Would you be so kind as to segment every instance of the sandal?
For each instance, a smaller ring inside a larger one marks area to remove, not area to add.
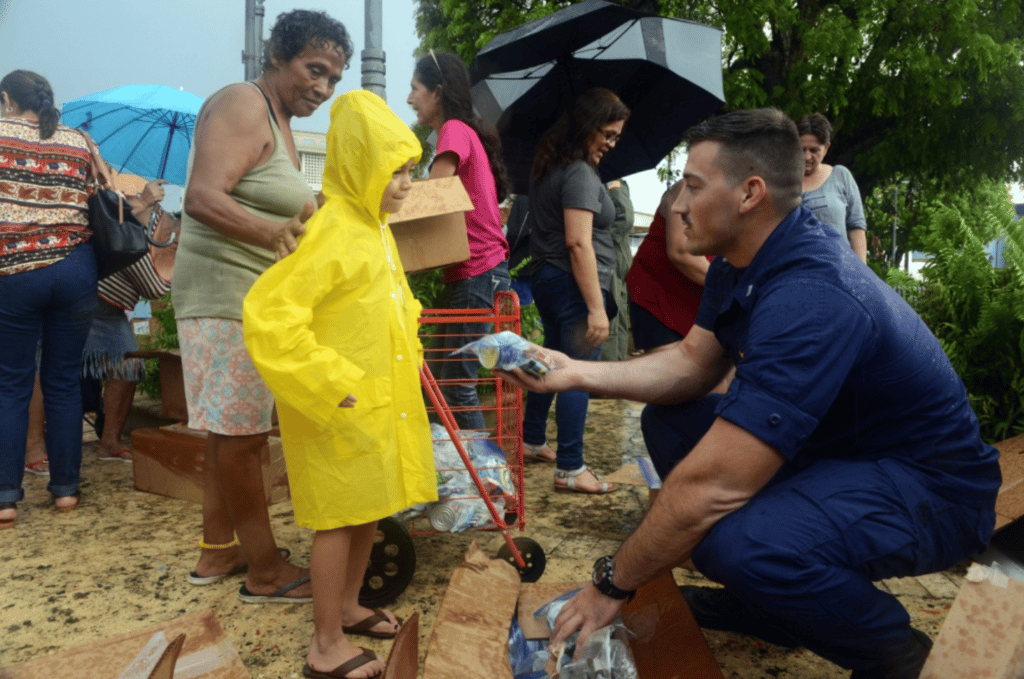
[[[547,458],[540,453],[546,448],[550,449],[547,440],[540,444],[530,444],[524,441],[522,444],[524,461],[541,462],[549,463],[556,462],[557,457]]]
[[[187,576],[187,582],[192,585],[203,586],[213,584],[236,575],[247,573],[248,568],[248,564],[241,564],[228,572],[224,573],[206,576],[201,576],[195,571],[190,572]],[[291,554],[290,550],[286,548],[278,548],[284,559],[287,561]],[[208,545],[204,548],[208,548],[226,547],[222,545]],[[237,542],[233,542],[226,545],[229,547],[237,546]]]
[[[574,492],[584,494],[604,494],[612,492],[618,489],[618,484],[601,481],[599,476],[593,474],[598,480],[600,484],[600,489],[596,490],[589,490],[576,486],[576,478],[590,469],[586,464],[574,471],[568,471],[556,469],[554,473],[555,479],[563,479],[567,482],[565,486],[555,483],[555,488],[556,492]]]
[[[368,649],[360,647],[361,653],[333,670],[325,672],[314,670],[307,662],[304,666],[302,672],[303,676],[309,679],[347,679],[350,672],[377,659],[376,654]],[[380,676],[380,672],[369,676],[371,678]]]
[[[67,495],[53,497],[53,504],[56,509],[61,512],[68,512],[76,510],[80,504],[81,492],[76,490],[74,493]],[[69,505],[61,506],[57,505],[57,501],[63,498],[74,498],[74,503]]]
[[[245,603],[282,603],[286,604],[303,603],[312,603],[312,597],[287,597],[287,593],[310,581],[310,576],[303,576],[281,587],[273,593],[266,595],[261,595],[253,593],[249,590],[243,582],[238,593],[238,598]]]
[[[397,635],[397,630],[393,632],[377,632],[371,629],[382,622],[391,622],[380,608],[372,608],[373,613],[354,625],[342,627],[342,631],[347,635],[356,635],[380,639],[392,639]],[[402,624],[402,620],[396,616],[397,623],[400,629]]]
[[[112,453],[104,454],[102,448],[97,459],[107,461],[118,461],[130,463],[133,461],[132,453],[130,447],[126,446],[122,446]]]
[[[25,472],[38,476],[42,476],[46,477],[50,476],[48,456],[42,459],[31,463],[25,463]]]
[[[0,529],[14,528],[17,517],[17,508],[15,502],[0,502],[0,511],[14,510],[14,516],[10,517],[11,518],[0,519]]]

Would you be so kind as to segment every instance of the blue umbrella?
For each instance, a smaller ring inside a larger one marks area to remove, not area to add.
[[[104,158],[120,171],[133,173],[149,179],[163,178],[173,184],[184,185],[186,181],[187,165],[196,116],[204,99],[185,91],[161,85],[127,85],[65,102],[61,121],[66,125],[84,130],[92,136]]]

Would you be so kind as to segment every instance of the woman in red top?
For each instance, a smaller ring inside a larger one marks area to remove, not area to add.
[[[503,230],[498,204],[506,198],[509,183],[501,154],[501,142],[495,129],[473,113],[468,72],[464,63],[453,53],[431,51],[416,62],[407,103],[416,111],[418,123],[432,127],[437,134],[435,157],[430,168],[430,179],[458,175],[475,208],[465,213],[470,254],[469,260],[446,267],[443,272],[444,291],[439,301],[441,307],[492,309],[496,292],[511,289],[507,261],[509,249]],[[484,424],[475,385],[479,361],[471,359],[437,361],[431,368],[442,381],[442,391],[461,429],[484,429]],[[483,323],[446,324],[446,336],[441,338],[442,356],[491,331],[491,324]]]
[[[644,351],[680,340],[688,333],[695,320],[703,290],[704,281],[711,258],[690,254],[686,249],[685,225],[679,213],[670,210],[684,184],[680,180],[665,192],[649,231],[640,246],[625,279],[629,291],[631,324],[635,349]]]

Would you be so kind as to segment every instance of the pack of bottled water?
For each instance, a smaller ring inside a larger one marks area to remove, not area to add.
[[[511,331],[503,331],[498,333],[486,335],[456,350],[452,355],[465,352],[475,354],[484,368],[491,369],[508,370],[519,368],[536,377],[542,376],[552,369],[550,365],[536,356],[531,350],[532,346],[528,341]]]

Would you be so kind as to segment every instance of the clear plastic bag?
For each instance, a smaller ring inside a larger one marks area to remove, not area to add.
[[[535,355],[529,342],[511,331],[503,331],[495,334],[486,335],[456,350],[451,355],[466,352],[476,355],[482,366],[488,369],[510,370],[514,368],[520,368],[532,375],[539,377],[547,373],[552,368],[548,363]]]
[[[431,424],[435,463],[438,473],[438,496],[442,501],[430,504],[425,511],[434,530],[446,532],[459,532],[472,528],[485,526],[493,522],[493,518],[446,429],[438,424]],[[504,451],[488,438],[486,432],[458,430],[456,434],[499,514],[504,512],[504,501],[502,494],[512,492],[513,485]]]
[[[637,679],[638,675],[627,642],[631,634],[619,618],[613,623],[594,632],[586,641],[579,660],[573,661],[578,633],[573,634],[566,642],[558,659],[557,665],[560,679]],[[575,590],[562,595],[539,609],[535,614],[536,617],[544,616],[550,629],[554,629],[554,623],[563,606],[580,591]]]
[[[550,655],[547,649],[547,640],[531,640],[525,639],[518,621],[517,617],[513,616],[510,630],[508,648],[510,665],[515,679],[547,679],[545,667]]]

